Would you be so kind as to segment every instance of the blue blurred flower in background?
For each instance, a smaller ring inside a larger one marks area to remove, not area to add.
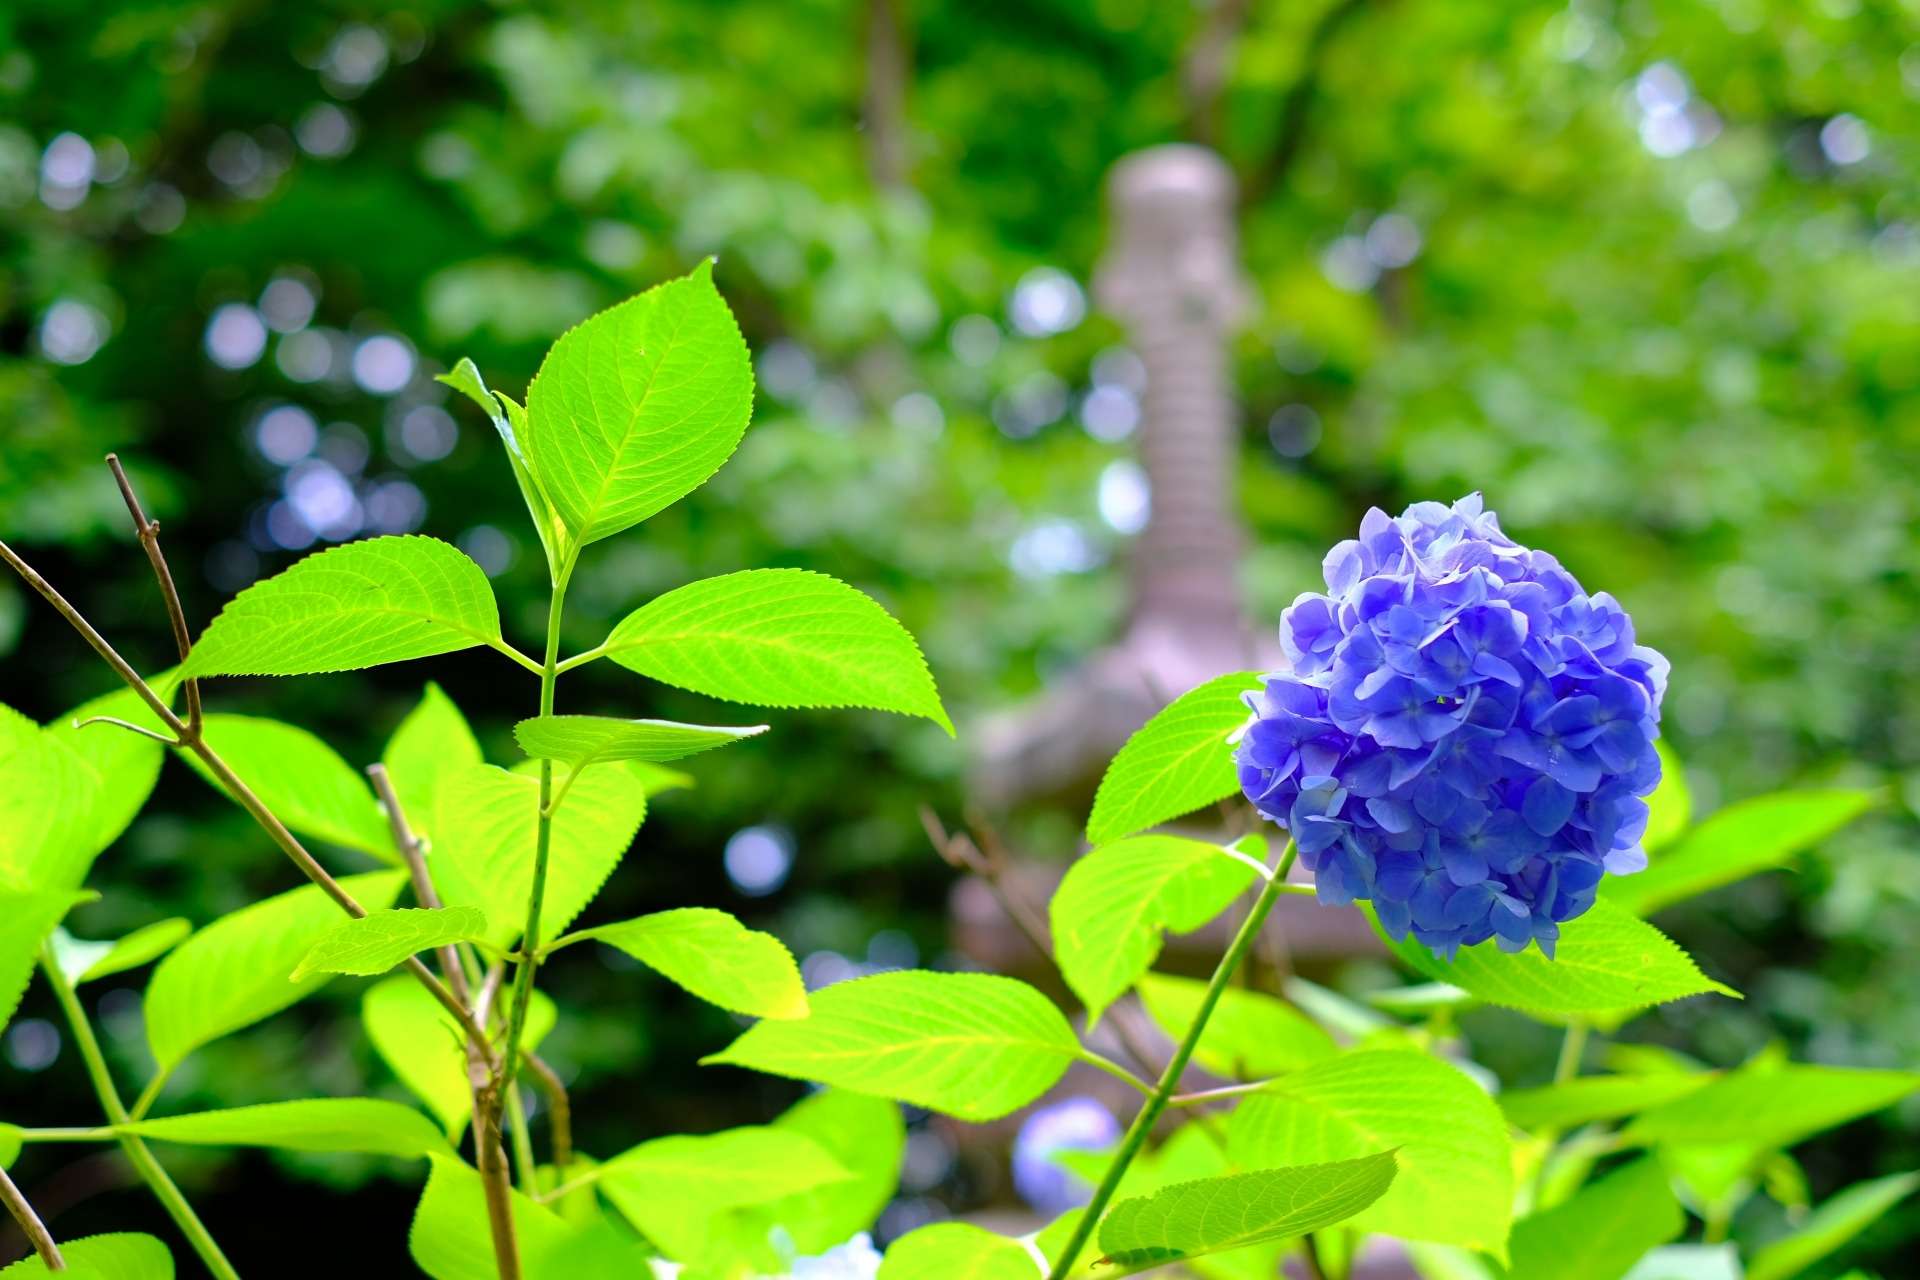
[[[1632,621],[1611,595],[1587,593],[1553,556],[1514,543],[1476,493],[1453,504],[1417,503],[1396,519],[1375,508],[1362,521],[1359,538],[1337,544],[1324,560],[1327,594],[1304,593],[1283,613],[1279,635],[1288,664],[1247,697],[1254,714],[1236,753],[1242,786],[1261,813],[1290,830],[1326,904],[1371,900],[1382,926],[1399,939],[1411,933],[1443,956],[1492,937],[1508,952],[1536,943],[1551,957],[1559,925],[1589,909],[1603,875],[1640,870],[1648,796],[1661,776],[1655,742],[1669,665],[1658,652],[1636,644]]]
[[[1088,1203],[1092,1187],[1056,1162],[1055,1154],[1067,1150],[1102,1151],[1119,1142],[1121,1127],[1104,1105],[1092,1097],[1076,1096],[1036,1109],[1023,1123],[1016,1138],[1012,1161],[1016,1193],[1037,1211],[1050,1217]]]

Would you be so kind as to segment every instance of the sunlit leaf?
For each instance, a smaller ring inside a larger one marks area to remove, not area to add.
[[[1338,1048],[1329,1034],[1294,1007],[1262,992],[1231,986],[1223,992],[1210,1017],[1194,1054],[1194,1061],[1213,1074],[1235,1079],[1253,1079],[1282,1074],[1334,1056]],[[1137,988],[1150,1017],[1176,1042],[1192,1025],[1207,986],[1205,982],[1150,972],[1140,979]]]
[[[1487,1093],[1459,1070],[1425,1054],[1391,1051],[1352,1052],[1286,1076],[1240,1104],[1229,1121],[1229,1155],[1240,1169],[1252,1169],[1357,1159],[1397,1148],[1398,1174],[1387,1193],[1355,1218],[1356,1227],[1407,1238],[1455,1244],[1502,1255],[1507,1238],[1512,1196],[1511,1150],[1506,1122]]]
[[[314,943],[290,975],[297,982],[314,973],[372,975],[386,972],[412,955],[454,943],[476,940],[486,935],[487,923],[484,913],[474,906],[459,906],[440,908],[392,908],[371,912],[363,918],[344,920]]]
[[[1566,1129],[1601,1120],[1615,1119],[1644,1111],[1703,1088],[1715,1078],[1711,1074],[1665,1072],[1653,1074],[1582,1076],[1559,1084],[1530,1089],[1502,1091],[1497,1100],[1511,1123],[1525,1130]]]
[[[172,1258],[165,1244],[153,1236],[135,1233],[112,1233],[59,1241],[66,1268],[59,1271],[50,1270],[37,1256],[31,1256],[0,1270],[6,1280],[32,1280],[37,1277],[48,1277],[60,1280],[173,1280],[175,1270]]]
[[[1854,1069],[1797,1064],[1786,1066],[1751,1066],[1722,1077],[1693,1092],[1640,1114],[1622,1133],[1627,1140],[1652,1144],[1787,1146],[1813,1134],[1885,1108],[1920,1089],[1920,1072]]]
[[[1602,897],[1584,914],[1564,924],[1552,960],[1533,949],[1517,954],[1503,952],[1491,942],[1463,949],[1453,962],[1442,961],[1411,936],[1402,942],[1387,939],[1389,947],[1420,972],[1496,1004],[1552,1015],[1618,1013],[1708,992],[1738,996],[1732,989],[1705,976],[1686,952],[1659,931]]]
[[[1646,869],[1630,876],[1605,878],[1602,895],[1626,910],[1644,916],[1686,898],[1778,866],[1837,831],[1873,807],[1878,798],[1870,791],[1836,789],[1787,791],[1743,801],[1718,812],[1652,861]]]
[[[20,890],[0,887],[0,1030],[6,1026],[17,1008],[32,973],[41,945],[73,906],[90,898],[91,894],[60,889]]]
[[[205,716],[206,740],[248,788],[295,833],[362,851],[393,861],[396,857],[387,821],[365,778],[317,736],[296,726],[264,718],[218,713]],[[198,755],[187,751],[181,756],[209,785],[220,785]]]
[[[1910,1172],[1852,1184],[1823,1203],[1789,1233],[1754,1252],[1747,1266],[1746,1280],[1792,1280],[1837,1251],[1920,1187],[1920,1173]]]
[[[426,684],[421,699],[396,728],[381,757],[413,835],[432,840],[428,825],[436,810],[436,790],[444,780],[469,767],[485,763],[481,748],[463,714],[437,684]]]
[[[69,982],[75,985],[139,967],[159,958],[192,932],[191,922],[183,918],[171,918],[142,927],[116,941],[94,941],[75,938],[62,928],[54,929],[52,938],[56,960]]]
[[[1559,1205],[1516,1221],[1512,1232],[1507,1280],[1619,1280],[1645,1253],[1678,1237],[1685,1220],[1660,1162],[1643,1157],[1587,1185]]]
[[[724,746],[767,731],[768,725],[745,727],[715,727],[656,720],[627,720],[585,715],[549,715],[523,720],[514,727],[515,739],[529,757],[555,760],[577,770],[603,761],[628,760],[661,762],[675,760]]]
[[[899,1238],[887,1250],[875,1280],[1036,1280],[1042,1273],[1031,1250],[1022,1244],[967,1223],[945,1222],[919,1228]]]
[[[184,675],[286,675],[344,671],[502,643],[497,607],[484,570],[451,544],[423,536],[388,536],[349,543],[312,554],[281,573],[251,585],[227,604],[194,646]]]
[[[954,731],[915,639],[882,606],[852,587],[827,575],[795,569],[757,569],[697,581],[657,597],[619,622],[605,643],[607,654],[618,664],[662,682],[724,700],[768,707],[863,707],[925,717]]]
[[[1351,1218],[1384,1195],[1396,1176],[1396,1157],[1391,1150],[1358,1159],[1243,1172],[1170,1185],[1148,1196],[1117,1201],[1100,1224],[1099,1246],[1111,1261],[1129,1267],[1161,1264],[1313,1232]]]
[[[490,391],[472,360],[462,357],[448,373],[437,375],[435,380],[463,393],[487,415],[502,443],[515,481],[548,561],[550,577],[555,580],[572,547],[571,537],[528,466],[521,439],[525,426],[525,411],[503,394]]]
[[[294,1004],[323,985],[330,975],[317,975],[292,983],[286,978],[309,948],[344,917],[339,907],[312,884],[261,901],[214,921],[183,942],[160,963],[148,985],[144,1006],[147,1038],[161,1069],[169,1071],[197,1047],[258,1021]],[[342,878],[341,886],[369,910],[380,910],[395,901],[405,882],[404,872],[387,871]]]
[[[135,1132],[156,1140],[194,1145],[253,1146],[308,1152],[354,1152],[412,1158],[450,1150],[444,1137],[431,1121],[414,1108],[371,1098],[322,1098],[264,1104],[140,1121],[131,1126]]]
[[[377,1052],[406,1088],[427,1107],[450,1137],[456,1137],[470,1117],[472,1102],[462,1033],[453,1018],[421,984],[407,975],[395,975],[369,988],[362,1000],[362,1022]],[[536,989],[532,996],[522,1043],[535,1049],[557,1022],[557,1011],[551,999]]]
[[[681,908],[582,931],[568,940],[598,940],[619,949],[709,1003],[748,1016],[785,1019],[806,1018],[809,1006],[799,969],[788,949],[773,935],[748,929],[728,913],[708,908]]]
[[[1092,1022],[1147,971],[1159,954],[1164,933],[1196,930],[1226,909],[1256,879],[1253,868],[1208,843],[1164,834],[1128,838],[1093,850],[1071,865],[1051,900],[1050,916],[1056,959],[1069,986],[1086,1006]],[[1242,843],[1256,858],[1265,851],[1264,843],[1253,837]]]
[[[987,974],[898,971],[841,982],[811,994],[811,1015],[798,1021],[767,1020],[754,1025],[724,1051],[702,1059],[892,1098],[976,1122],[995,1119],[1028,1103],[1053,1085],[1080,1052],[1079,1042],[1060,1011],[1038,991],[1016,980]]]
[[[1221,676],[1190,690],[1156,714],[1127,740],[1108,766],[1102,778],[1087,825],[1087,840],[1100,846],[1180,816],[1240,792],[1229,737],[1247,723],[1250,712],[1241,695],[1260,686],[1259,673],[1242,672]]]

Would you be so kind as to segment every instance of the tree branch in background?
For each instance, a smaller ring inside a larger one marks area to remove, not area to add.
[[[66,1263],[53,1237],[25,1196],[4,1169],[0,1167],[0,1200],[31,1243],[34,1250],[49,1271],[65,1271]]]
[[[1367,6],[1367,0],[1336,0],[1325,9],[1307,36],[1299,73],[1283,98],[1273,144],[1264,159],[1245,176],[1240,190],[1243,209],[1261,203],[1283,183],[1303,148],[1312,108],[1316,99],[1328,49],[1336,36]]]
[[[861,115],[869,173],[875,186],[884,189],[906,188],[910,164],[905,101],[911,77],[911,52],[902,0],[869,0],[865,10],[866,74]]]
[[[1234,48],[1249,15],[1250,0],[1213,0],[1181,66],[1181,79],[1187,119],[1186,128],[1189,140],[1218,150],[1221,145],[1221,101],[1231,65]]]

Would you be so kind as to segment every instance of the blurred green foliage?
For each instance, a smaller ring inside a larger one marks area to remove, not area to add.
[[[914,806],[959,807],[966,723],[1034,689],[1114,633],[1125,607],[1123,495],[1130,482],[1123,399],[1086,408],[1095,384],[1127,394],[1120,329],[1096,315],[1074,324],[1103,241],[1102,175],[1127,150],[1184,137],[1218,144],[1241,175],[1253,311],[1237,350],[1246,426],[1238,496],[1253,533],[1245,581],[1257,618],[1270,621],[1364,508],[1483,489],[1512,529],[1619,596],[1676,666],[1666,721],[1704,808],[1791,782],[1886,783],[1900,803],[1835,840],[1798,878],[1767,877],[1675,912],[1669,926],[1753,998],[1696,1026],[1686,1005],[1649,1021],[1724,1063],[1780,1036],[1817,1061],[1896,1066],[1920,1054],[1920,868],[1912,812],[1920,787],[1920,12],[1894,0],[1446,5],[1407,0],[1157,5],[1140,0],[566,3],[523,9],[450,1],[259,6],[229,0],[15,1],[0,17],[0,528],[149,668],[168,662],[165,626],[99,455],[120,449],[160,517],[194,617],[324,538],[425,525],[493,569],[510,632],[537,632],[546,583],[492,433],[426,377],[464,353],[514,395],[558,329],[709,254],[757,354],[762,396],[744,448],[713,484],[586,568],[571,597],[582,647],[640,600],[695,577],[750,564],[825,568],[880,596],[922,640],[964,731],[956,748],[934,726],[797,714],[698,773],[699,793],[663,802],[608,911],[719,901],[777,929],[800,952],[882,959],[942,947],[944,869],[927,853]],[[551,1045],[622,1140],[752,1110],[764,1100],[718,1097],[681,1051],[648,1054],[654,1036],[716,1042],[725,1018],[576,965],[580,1010]],[[101,936],[174,913],[202,921],[287,882],[253,830],[171,767],[174,799],[141,819],[117,855],[150,900],[105,902],[77,919]],[[295,1076],[349,1090],[374,1070],[364,1048],[283,1020],[206,1055],[175,1088],[229,1104],[283,1097]],[[255,685],[222,701],[299,722],[366,761],[420,690],[408,671]],[[42,718],[105,687],[58,621],[0,582],[0,699]],[[799,851],[784,889],[756,904],[721,872],[728,837],[754,827]],[[569,694],[574,710],[703,718],[701,702],[598,669]],[[528,699],[473,658],[443,668],[498,757]],[[1815,1186],[1915,1163],[1909,1126],[1814,1149]],[[0,1101],[43,1084],[0,1067]]]

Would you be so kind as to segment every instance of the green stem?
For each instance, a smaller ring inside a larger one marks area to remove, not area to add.
[[[1068,1242],[1055,1259],[1047,1280],[1065,1280],[1098,1224],[1100,1218],[1172,1096],[1216,1005],[1230,984],[1279,896],[1287,873],[1297,854],[1297,845],[1290,838],[1270,879],[1265,883],[1243,923],[1214,972],[1191,1025],[1166,1066],[1154,1088],[1124,1136],[1118,1150]]]
[[[122,1131],[116,1136],[125,1155],[179,1228],[210,1273],[218,1280],[239,1280],[239,1276],[175,1183],[138,1135]],[[75,1042],[108,1119],[115,1128],[128,1124],[131,1119],[116,1087],[95,1034],[76,993],[60,969],[49,944],[41,949],[41,966],[70,1025]]]
[[[1576,1021],[1568,1024],[1556,1064],[1553,1083],[1557,1085],[1566,1083],[1574,1078],[1578,1073],[1590,1030],[1589,1024]]]
[[[506,1089],[505,1094],[509,1132],[520,1189],[530,1197],[539,1191],[537,1163],[524,1101],[517,1081]]]
[[[496,1105],[503,1103],[513,1082],[520,1055],[520,1047],[539,963],[540,931],[552,835],[553,761],[542,759],[540,767],[535,857],[527,917],[520,949],[523,959],[517,966],[501,1060],[501,1086]],[[560,634],[566,589],[575,562],[571,558],[562,565],[550,601],[540,695],[539,715],[552,715],[558,674]]]

